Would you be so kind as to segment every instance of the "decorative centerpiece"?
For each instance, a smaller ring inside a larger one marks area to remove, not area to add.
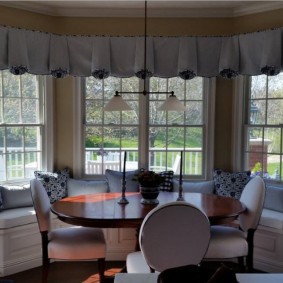
[[[140,186],[140,192],[142,196],[141,203],[146,204],[156,204],[159,202],[157,198],[159,193],[159,186],[164,182],[164,178],[159,174],[153,171],[145,170],[143,171],[137,175],[135,179],[139,182]]]

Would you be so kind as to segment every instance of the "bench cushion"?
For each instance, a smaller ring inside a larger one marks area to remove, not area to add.
[[[33,207],[31,206],[32,207],[27,207],[17,208],[5,210],[0,213],[0,229],[6,229],[19,226],[26,225],[32,223],[37,223],[37,220],[35,212]]]
[[[262,212],[262,213],[259,224],[270,228],[278,229],[282,231],[283,231],[283,213],[281,212],[276,211],[264,208]]]

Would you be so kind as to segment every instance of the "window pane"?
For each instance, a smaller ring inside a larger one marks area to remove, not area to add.
[[[262,75],[258,76],[253,76],[251,79],[251,87],[250,92],[251,98],[256,99],[260,98],[264,98],[266,97],[266,93],[267,89],[266,90],[267,84],[267,80],[265,75]]]
[[[20,118],[21,110],[21,102],[19,99],[15,98],[8,98],[4,99],[4,121],[7,123],[20,123],[21,121],[21,116]]]
[[[283,73],[281,73],[276,76],[272,76],[268,77],[268,96],[271,98],[283,98],[283,83],[282,85],[283,77]]]
[[[283,99],[272,99],[274,100],[269,100],[267,106],[267,114],[268,112],[267,119],[267,124],[270,125],[282,124],[283,122],[283,110],[282,112],[283,106]]]

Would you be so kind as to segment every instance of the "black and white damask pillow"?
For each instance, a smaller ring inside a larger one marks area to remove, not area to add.
[[[64,169],[53,173],[51,172],[39,171],[35,171],[34,174],[35,174],[35,178],[41,181],[47,193],[50,200],[50,203],[54,203],[54,202],[63,198],[67,196],[67,182],[70,176],[70,170],[67,168]]]
[[[215,194],[218,195],[231,197],[237,199],[239,199],[244,188],[246,184],[250,181],[251,177],[251,172],[249,171],[231,173],[220,170],[215,170],[213,176],[214,181],[215,185]]]
[[[172,191],[173,189],[173,181],[174,171],[170,171],[172,170],[168,171],[164,171],[159,173],[164,179],[164,182],[160,185],[159,189],[162,191]]]

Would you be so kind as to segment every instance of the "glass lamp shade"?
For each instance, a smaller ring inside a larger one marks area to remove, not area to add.
[[[186,111],[186,107],[180,102],[174,94],[171,94],[165,102],[160,106],[158,110],[165,111]]]
[[[122,111],[133,110],[130,107],[123,99],[119,94],[115,94],[109,101],[105,106],[104,109],[106,111]]]

